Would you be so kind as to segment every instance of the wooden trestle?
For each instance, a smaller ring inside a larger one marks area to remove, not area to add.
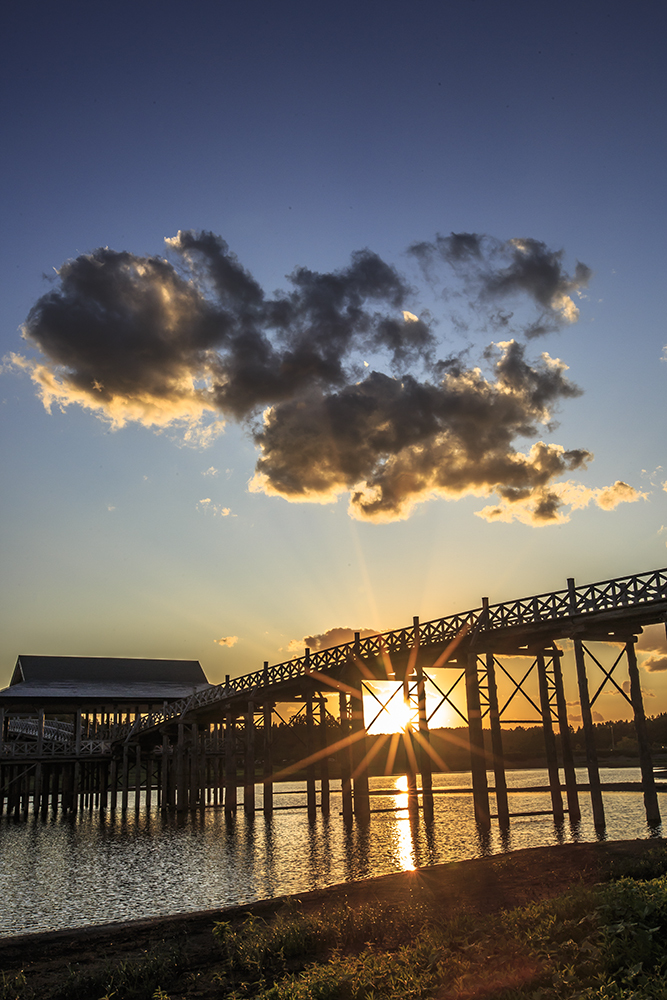
[[[503,756],[502,725],[542,725],[552,814],[555,823],[580,821],[581,809],[564,691],[561,642],[573,646],[594,825],[601,831],[605,825],[603,791],[593,733],[593,704],[609,684],[627,699],[634,715],[647,823],[659,824],[660,816],[634,643],[644,626],[667,621],[667,569],[577,588],[571,579],[565,590],[492,606],[486,599],[474,610],[423,624],[416,617],[407,628],[337,646],[263,669],[144,713],[76,715],[72,738],[54,737],[42,708],[36,714],[29,739],[16,739],[9,709],[0,708],[0,812],[18,817],[58,811],[74,815],[78,810],[138,811],[155,807],[183,812],[219,806],[231,817],[238,809],[238,788],[243,787],[243,810],[251,816],[259,808],[269,817],[277,808],[273,785],[297,771],[272,759],[278,705],[298,705],[304,746],[299,772],[306,785],[305,806],[309,819],[331,812],[330,761],[334,757],[341,784],[343,821],[367,823],[372,815],[364,702],[365,684],[390,678],[402,684],[404,700],[414,707],[414,723],[405,730],[409,809],[431,823],[434,815],[427,691],[449,705],[468,726],[474,814],[481,829],[488,829],[493,819],[505,830],[513,818]],[[604,666],[589,644],[607,643],[615,658],[612,666]],[[466,713],[453,703],[452,692],[460,680],[465,689]],[[337,694],[336,738],[331,743],[331,701],[324,696]],[[622,663],[627,670],[629,694],[613,675]],[[603,678],[591,695],[590,669],[598,667]],[[431,674],[435,667],[447,671],[444,691]],[[498,695],[500,675],[512,694],[501,703]],[[515,715],[518,705],[528,706],[530,718]]]

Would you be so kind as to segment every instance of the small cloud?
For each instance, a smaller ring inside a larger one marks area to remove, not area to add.
[[[221,646],[230,648],[234,646],[238,641],[239,636],[227,636],[214,640],[214,642]]]
[[[219,470],[214,467],[215,466],[210,466],[209,468],[201,473],[204,476],[208,476],[213,477],[219,475]]]
[[[478,511],[476,515],[490,522],[508,522],[516,521],[537,526],[562,524],[569,522],[572,511],[585,508],[593,504],[606,511],[612,510],[622,503],[631,503],[648,499],[648,495],[619,480],[609,487],[599,488],[590,488],[571,480],[529,491],[525,490],[505,490],[501,500]]]
[[[636,651],[642,667],[648,672],[653,673],[667,671],[667,636],[662,626],[649,627],[640,635],[636,645]]]
[[[667,655],[652,654],[642,664],[644,668],[649,672],[660,672],[667,671]]]
[[[605,721],[603,716],[598,712],[597,711],[593,711],[592,713],[592,717],[594,722],[603,722]]]
[[[107,510],[110,511],[114,511],[116,508],[116,506],[114,505],[109,504],[108,506],[107,504]]]
[[[211,498],[204,498],[197,503],[196,509],[206,512],[210,512],[213,516],[228,517],[228,516],[237,517],[238,515],[232,513],[231,508],[213,504]]]
[[[407,324],[409,322],[412,323],[419,322],[419,318],[411,312],[404,310],[403,315],[404,320]]]
[[[597,492],[597,495],[593,498],[599,507],[606,510],[610,510],[622,503],[632,503],[642,499],[648,499],[647,494],[641,493],[626,483],[620,480],[615,482],[612,486]]]

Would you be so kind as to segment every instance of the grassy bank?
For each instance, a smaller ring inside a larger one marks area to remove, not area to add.
[[[400,905],[377,902],[352,906],[333,901],[305,911],[297,900],[266,919],[253,915],[218,922],[211,928],[210,949],[196,956],[186,941],[154,946],[132,961],[111,961],[92,972],[73,964],[55,979],[14,970],[0,976],[0,1000],[180,1000],[194,998],[285,1000],[338,1000],[427,997],[449,1000],[509,1000],[516,998],[551,1000],[667,1000],[667,853],[663,844],[639,858],[612,863],[606,882],[593,886],[579,886],[555,899],[485,915],[457,913],[435,901]]]

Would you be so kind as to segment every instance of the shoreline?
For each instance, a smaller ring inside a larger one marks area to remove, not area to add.
[[[292,895],[284,895],[240,905],[50,931],[13,935],[0,938],[0,957],[4,970],[20,968],[34,975],[42,968],[54,972],[75,963],[79,966],[121,957],[125,959],[154,947],[184,940],[189,950],[203,958],[215,948],[211,931],[216,920],[238,921],[249,914],[267,918],[289,904],[310,912],[334,903],[355,907],[367,903],[386,903],[399,906],[423,902],[451,908],[456,912],[487,912],[519,906],[555,896],[578,884],[590,885],[603,880],[615,864],[637,860],[650,851],[665,846],[663,837],[642,840],[593,842],[531,848],[357,880]]]

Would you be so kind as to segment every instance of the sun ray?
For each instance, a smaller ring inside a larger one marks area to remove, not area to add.
[[[413,774],[417,773],[419,769],[418,767],[412,739],[412,731],[406,729],[402,734],[406,750],[406,754],[408,758],[408,763]]]
[[[384,745],[389,738],[391,734],[380,734],[354,770],[351,775],[352,779],[358,777],[362,772],[382,749]]]
[[[386,762],[385,775],[392,774],[401,734],[397,732],[391,734],[391,740]]]
[[[417,730],[413,733],[415,738],[420,745],[442,772],[448,772],[450,769],[446,763],[433,748],[428,740]]]
[[[366,735],[365,730],[361,730],[349,734],[342,739],[321,749],[310,755],[276,772],[270,777],[264,780],[264,784],[282,780],[304,767],[317,762],[326,756],[330,756],[339,751],[356,743]]]
[[[470,630],[472,621],[468,620],[459,630],[454,638],[450,642],[432,665],[433,669],[443,666],[452,655],[462,640]]]

